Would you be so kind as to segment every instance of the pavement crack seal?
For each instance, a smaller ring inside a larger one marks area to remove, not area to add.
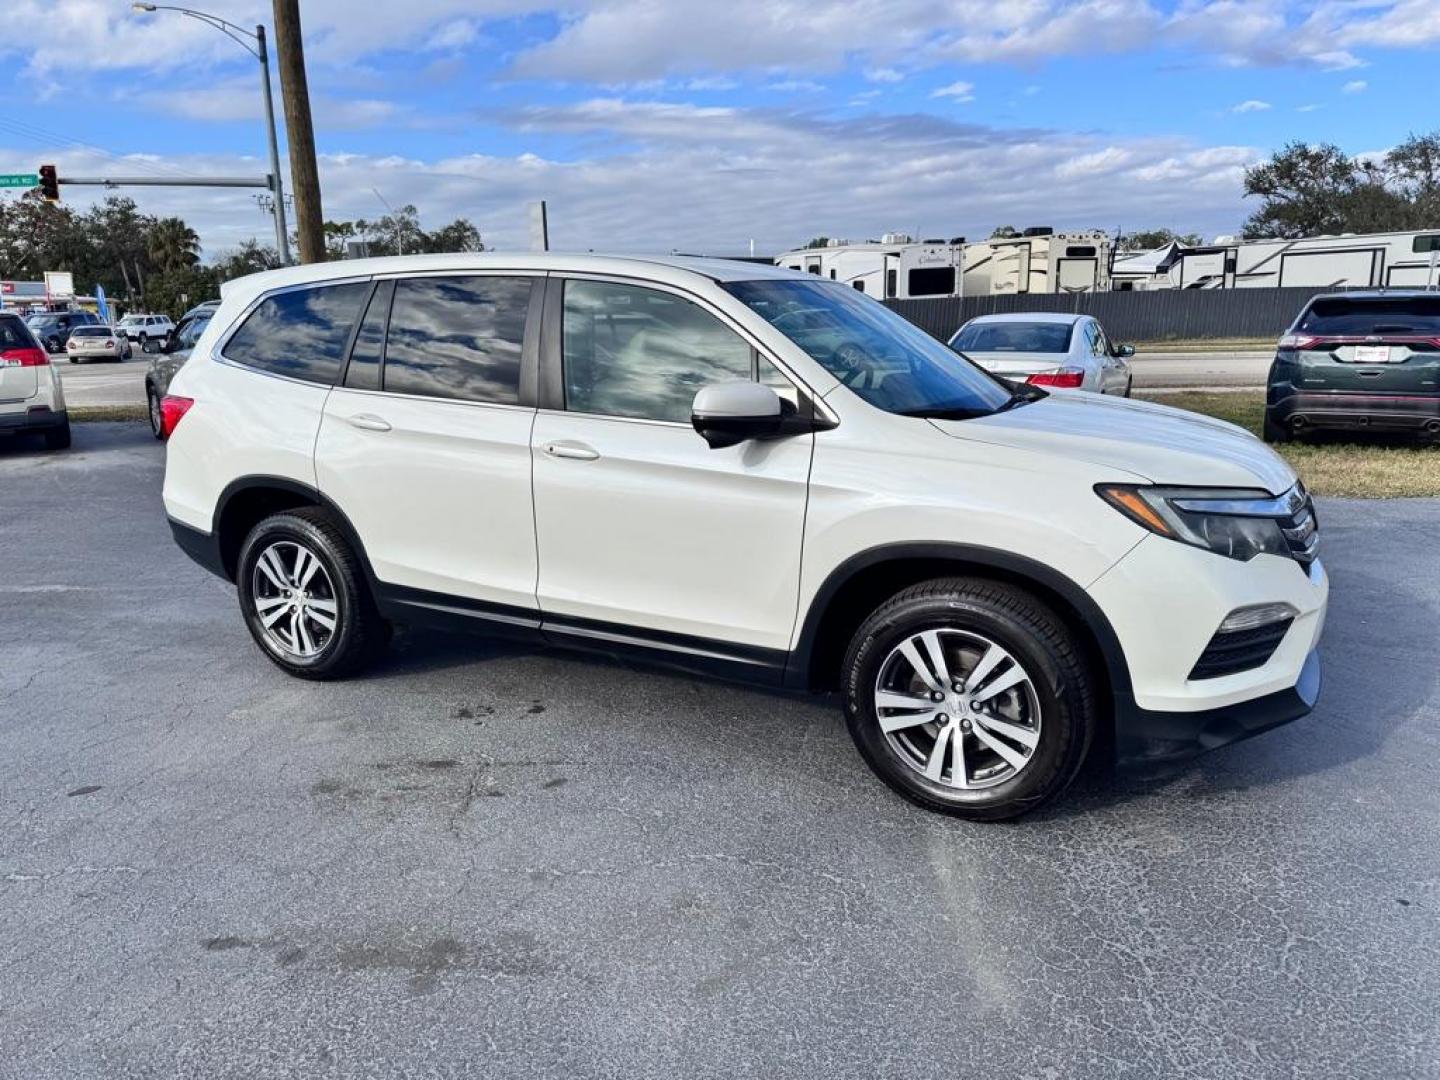
[[[461,832],[461,823],[468,815],[475,801],[482,797],[496,797],[503,795],[489,771],[493,765],[493,759],[486,756],[472,769],[468,777],[464,794],[458,807],[448,820],[447,827],[450,833],[459,839]]]

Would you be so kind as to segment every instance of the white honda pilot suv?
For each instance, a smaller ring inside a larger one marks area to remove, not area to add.
[[[1317,648],[1328,596],[1311,501],[1286,462],[1241,428],[1156,405],[1008,383],[977,368],[863,293],[817,277],[735,261],[467,253],[294,267],[234,281],[161,406],[169,450],[163,497],[177,543],[201,564],[234,583],[245,622],[262,652],[290,674],[339,678],[377,659],[394,624],[436,624],[620,654],[773,686],[839,691],[857,749],[883,781],[921,806],[979,819],[1009,818],[1050,800],[1070,783],[1094,743],[1124,761],[1181,757],[1304,715],[1320,690]]]

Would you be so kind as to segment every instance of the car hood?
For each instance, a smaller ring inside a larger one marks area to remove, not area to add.
[[[933,425],[953,437],[1051,454],[1117,468],[1159,484],[1259,488],[1280,495],[1297,481],[1289,464],[1256,437],[1234,424],[1163,405],[1075,391],[1056,390],[1040,400],[990,416],[964,421],[934,420]]]

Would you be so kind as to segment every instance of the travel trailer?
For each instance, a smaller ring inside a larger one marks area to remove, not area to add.
[[[1170,245],[1168,249],[1115,259],[1113,270],[1117,288],[1215,289],[1284,287],[1355,288],[1422,288],[1440,285],[1434,262],[1440,255],[1440,231],[1346,234],[1289,240],[1269,239],[1244,241],[1222,236],[1213,244],[1193,247]]]
[[[827,247],[786,252],[776,259],[776,265],[836,280],[876,298],[948,297],[963,295],[961,274],[963,262],[964,239],[915,241],[906,234],[887,234],[878,242],[851,243],[833,240]]]
[[[1017,237],[967,244],[964,238],[916,241],[906,234],[887,234],[878,242],[851,243],[833,240],[827,247],[790,251],[776,258],[777,265],[839,281],[875,297],[902,299],[1026,293],[1087,292],[1108,289],[1111,238],[1101,232],[1056,233],[1046,228],[1034,228]]]

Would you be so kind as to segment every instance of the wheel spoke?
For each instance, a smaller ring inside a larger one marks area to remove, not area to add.
[[[933,781],[940,781],[945,761],[946,751],[948,742],[954,729],[952,725],[948,724],[940,729],[926,764],[924,773],[927,778]]]
[[[992,735],[981,726],[977,724],[971,728],[978,739],[1014,768],[1017,772],[1024,767],[1028,759],[1002,740]]]
[[[1013,664],[1010,668],[997,677],[982,689],[977,692],[972,692],[973,699],[983,702],[1017,685],[1028,681],[1028,677],[1024,669],[1017,664]]]
[[[951,786],[962,788],[969,788],[969,782],[964,751],[964,733],[956,731],[951,741]]]
[[[1030,750],[1034,749],[1038,742],[1038,733],[1029,728],[1023,727],[995,717],[978,713],[973,715],[977,723],[992,732],[1004,736]]]
[[[321,628],[329,632],[333,632],[336,624],[335,620],[332,616],[316,610],[312,607],[307,609],[306,613],[309,620]]]
[[[287,605],[291,602],[289,598],[284,596],[278,596],[276,597],[261,597],[256,599],[255,603],[257,612],[263,616],[274,610],[277,607],[283,607]]]
[[[326,598],[308,598],[306,602],[307,607],[313,610],[317,610],[332,615],[337,614],[337,606],[334,600]]]
[[[939,684],[942,691],[948,691],[950,684],[950,678],[943,648],[938,631],[931,630],[923,633],[921,637],[930,660],[931,668]]]
[[[288,587],[288,581],[283,567],[276,556],[273,547],[265,550],[257,561],[257,567],[270,581],[277,588],[283,590]]]
[[[274,627],[279,620],[289,612],[288,601],[286,603],[271,609],[269,612],[261,614],[261,620],[263,625],[268,629]]]
[[[297,587],[304,589],[308,588],[311,581],[321,567],[320,559],[309,551],[304,552],[308,557],[308,564],[303,572],[297,571]]]
[[[967,692],[974,691],[995,669],[1002,662],[1008,658],[1008,654],[998,646],[992,644],[987,649],[975,666],[966,677],[965,686]]]
[[[308,655],[315,651],[314,645],[306,626],[306,620],[297,615],[292,624],[298,645],[297,651],[302,655]]]
[[[306,574],[306,568],[312,557],[307,549],[297,545],[292,571],[290,573],[290,581],[296,588],[303,588],[302,581]]]
[[[900,651],[920,679],[933,691],[945,692],[947,688],[936,676],[916,647],[916,638],[912,638],[900,645]]]

